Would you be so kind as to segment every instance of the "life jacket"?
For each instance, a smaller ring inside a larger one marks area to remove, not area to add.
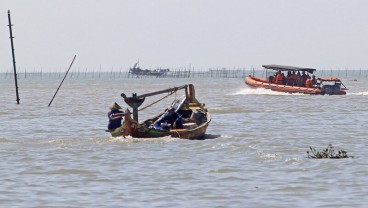
[[[113,116],[113,115],[118,113],[122,113],[121,111],[115,110],[111,110],[113,111],[108,112],[108,116],[109,120],[108,127],[109,130],[113,130],[121,126],[122,117],[121,119],[121,117],[113,120],[112,118],[111,120],[111,116]]]
[[[295,81],[297,77],[296,74],[292,74],[290,77],[290,80]]]
[[[284,84],[284,76],[282,74],[278,74],[276,77],[276,84]]]
[[[278,74],[277,74],[273,77],[272,82],[273,83],[277,83],[277,78]]]
[[[311,80],[309,79],[308,78],[305,82],[305,87],[310,88],[311,86]]]

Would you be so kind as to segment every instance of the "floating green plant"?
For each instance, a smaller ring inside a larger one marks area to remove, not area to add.
[[[309,151],[307,151],[308,157],[309,158],[321,159],[322,158],[336,159],[347,158],[353,158],[353,156],[348,156],[346,151],[343,150],[339,150],[336,154],[334,148],[330,143],[327,148],[321,152],[316,150],[316,149],[310,146],[311,153],[311,155]]]

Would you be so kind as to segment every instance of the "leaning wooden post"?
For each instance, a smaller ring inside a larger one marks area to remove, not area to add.
[[[57,93],[66,77],[74,61],[76,57],[76,55],[75,55],[69,67],[69,68],[66,73],[62,81],[56,91],[53,97],[48,106],[49,108],[51,104]]]
[[[8,17],[10,34],[11,44],[12,54],[13,62],[14,74],[15,84],[16,92],[17,104],[19,104],[20,98],[19,100],[18,86],[17,79],[16,66],[14,50],[13,38],[14,38],[12,34],[12,27],[10,15],[10,10],[8,10]]]

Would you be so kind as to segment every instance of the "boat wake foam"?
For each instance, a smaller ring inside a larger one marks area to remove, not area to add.
[[[120,137],[110,138],[113,140],[110,142],[127,143],[152,143],[159,144],[171,142],[180,141],[180,138],[174,138],[170,136],[155,138],[136,138],[129,136],[125,137]]]
[[[368,95],[368,91],[364,92],[360,92],[354,93],[347,93],[347,95],[356,95],[367,96]]]
[[[250,88],[244,88],[246,89],[242,89],[237,92],[230,94],[231,95],[281,95],[285,96],[296,95],[304,95],[306,94],[296,93],[292,93],[294,94],[288,93],[280,92],[269,90],[271,89],[258,88],[254,89]]]

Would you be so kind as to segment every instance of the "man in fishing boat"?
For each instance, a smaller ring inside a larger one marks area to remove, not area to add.
[[[122,122],[123,116],[124,118],[124,114],[121,110],[120,112],[121,107],[115,102],[110,106],[110,112],[108,112],[108,116],[109,120],[108,127],[109,130],[113,130],[120,127]]]
[[[175,111],[175,108],[171,107],[169,107],[165,113],[158,119],[155,121],[153,125],[155,129],[161,130],[166,129],[166,130],[175,129],[181,129],[183,128],[183,124],[181,116]],[[169,124],[170,124],[170,126],[166,125]]]

